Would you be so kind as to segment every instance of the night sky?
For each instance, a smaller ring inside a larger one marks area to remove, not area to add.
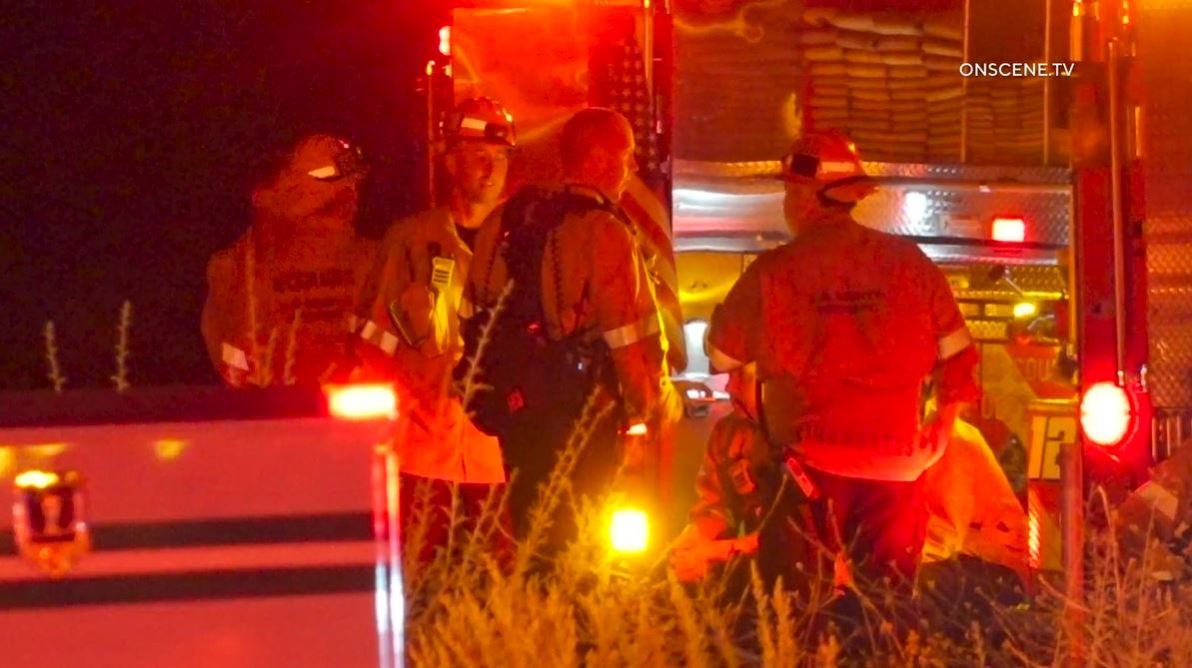
[[[361,231],[376,235],[391,218],[417,207],[420,106],[414,77],[434,51],[443,3],[408,0],[182,0],[129,0],[112,4],[9,1],[0,18],[0,307],[0,389],[48,388],[42,331],[46,320],[54,320],[67,388],[110,385],[120,304],[133,302],[131,377],[134,386],[218,382],[204,352],[198,326],[207,257],[247,227],[246,172],[262,149],[295,132],[324,129],[360,142],[376,161],[362,203]]]

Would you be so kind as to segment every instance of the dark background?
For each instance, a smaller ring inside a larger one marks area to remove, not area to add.
[[[127,0],[118,4],[43,2],[7,2],[0,18],[0,332],[0,389],[48,388],[43,330],[46,321],[55,322],[60,360],[69,388],[110,385],[120,305],[132,301],[130,380],[135,385],[218,382],[206,358],[198,327],[207,257],[230,242],[247,226],[246,179],[256,157],[282,139],[307,130],[329,131],[362,143],[375,162],[363,196],[361,230],[375,236],[393,216],[410,212],[419,204],[421,104],[415,78],[435,52],[447,2],[406,0]]]

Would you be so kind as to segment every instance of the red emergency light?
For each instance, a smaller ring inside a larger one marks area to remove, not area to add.
[[[438,49],[443,56],[451,56],[451,26],[447,25],[440,28],[438,34],[439,38]]]
[[[1121,443],[1129,433],[1134,420],[1134,410],[1126,390],[1111,382],[1102,382],[1092,385],[1084,394],[1081,401],[1081,426],[1086,438],[1090,441],[1102,447],[1113,447]]]
[[[992,239],[997,242],[1006,243],[1021,243],[1025,241],[1026,235],[1026,227],[1025,220],[1021,218],[1004,218],[1000,217],[994,219],[991,230]]]
[[[397,401],[395,391],[391,385],[383,384],[359,384],[355,385],[327,386],[323,389],[327,397],[330,414],[337,419],[358,421],[388,419],[394,419],[397,414]]]

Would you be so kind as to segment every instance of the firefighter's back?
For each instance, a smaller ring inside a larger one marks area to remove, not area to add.
[[[920,385],[939,357],[934,304],[938,292],[947,288],[946,281],[913,242],[867,228],[847,219],[815,226],[788,244],[757,259],[764,317],[759,343],[767,350],[764,374],[792,379],[803,402],[800,420],[806,424],[804,440],[854,443],[860,447],[889,443],[891,448],[901,450],[916,439]]]

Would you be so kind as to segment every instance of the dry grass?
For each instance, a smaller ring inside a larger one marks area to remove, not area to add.
[[[1192,600],[1187,589],[1157,581],[1149,575],[1147,557],[1124,559],[1112,533],[1090,540],[1085,606],[1075,608],[1054,584],[1044,580],[1034,598],[1024,605],[997,601],[1005,592],[988,580],[961,600],[945,592],[917,597],[922,622],[899,634],[880,593],[860,597],[864,622],[850,635],[827,621],[832,597],[831,584],[823,581],[800,594],[764,582],[755,568],[746,591],[726,597],[726,579],[714,578],[695,587],[681,585],[668,574],[658,553],[635,564],[616,560],[607,553],[603,537],[605,501],[575,507],[582,535],[545,570],[529,566],[533,543],[518,545],[518,558],[504,565],[487,553],[484,533],[498,530],[494,514],[488,512],[480,533],[460,535],[450,553],[442,550],[430,564],[407,563],[409,664],[415,666],[500,666],[536,668],[559,666],[641,667],[862,666],[1068,666],[1072,648],[1082,649],[1084,665],[1110,667],[1183,665],[1192,654]],[[547,509],[564,501],[566,480],[551,479],[533,515],[535,525],[551,517]],[[573,439],[552,478],[561,478],[582,439]],[[1080,616],[1078,626],[1064,626],[1075,611]],[[502,499],[492,498],[488,510],[495,511]]]
[[[48,377],[55,392],[61,394],[64,390],[67,379],[62,374],[58,353],[55,325],[53,321],[47,321],[44,327],[43,334],[44,338]]]
[[[110,378],[118,392],[127,391],[131,386],[128,377],[129,373],[128,360],[130,350],[129,346],[132,318],[132,305],[130,301],[125,301],[122,306],[117,331],[117,341],[115,351],[115,372]]]

